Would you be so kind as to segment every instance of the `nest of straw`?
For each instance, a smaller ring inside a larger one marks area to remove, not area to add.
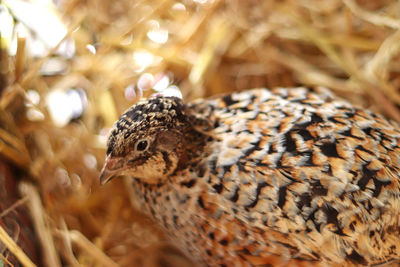
[[[0,264],[55,266],[157,266],[161,264],[172,266],[190,266],[190,260],[167,243],[167,237],[139,210],[132,207],[135,196],[127,191],[124,179],[117,179],[103,187],[99,187],[98,176],[104,159],[106,133],[118,116],[142,96],[147,96],[164,89],[179,91],[186,100],[256,87],[297,86],[319,85],[329,87],[337,94],[355,104],[371,109],[400,122],[400,63],[399,58],[400,42],[399,1],[336,0],[322,1],[315,0],[225,1],[219,0],[201,1],[147,0],[137,1],[123,0],[113,1],[75,0],[71,1],[57,1],[58,6],[50,11],[65,25],[66,35],[61,41],[39,56],[26,50],[31,39],[22,34],[13,35],[17,45],[16,54],[9,53],[11,43],[2,41],[0,68],[0,195],[4,200],[0,206]],[[83,94],[86,102],[79,114],[60,125],[54,119],[49,108],[48,95],[55,91],[77,90]],[[23,24],[28,32],[32,30],[17,8],[9,0],[0,3],[13,17],[14,25]],[[57,52],[69,40],[74,46],[72,54]],[[41,33],[34,32],[33,38]]]

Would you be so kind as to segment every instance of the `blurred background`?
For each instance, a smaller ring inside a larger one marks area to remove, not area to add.
[[[142,97],[159,94],[180,96],[187,100],[256,87],[325,86],[352,103],[378,112],[400,123],[400,2],[393,0],[267,0],[178,0],[68,0],[0,0],[0,266],[174,266],[193,266],[189,259],[168,243],[165,235],[139,210],[131,207],[136,197],[127,190],[125,179],[117,179],[103,187],[99,186],[99,173],[104,161],[107,133],[120,114]]]

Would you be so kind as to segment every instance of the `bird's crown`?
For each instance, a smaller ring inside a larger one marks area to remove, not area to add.
[[[159,96],[145,100],[142,100],[127,110],[118,120],[110,133],[107,145],[107,154],[120,155],[124,155],[129,147],[126,143],[134,143],[134,141],[148,135],[152,134],[156,131],[165,131],[173,128],[177,129],[182,128],[184,124],[188,123],[188,117],[185,111],[185,105],[181,99],[176,97],[168,97]]]

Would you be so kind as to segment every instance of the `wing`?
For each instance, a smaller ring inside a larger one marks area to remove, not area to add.
[[[250,225],[254,240],[263,239],[286,244],[288,254],[316,259],[318,254],[335,262],[346,259],[359,263],[376,263],[388,260],[400,254],[399,241],[399,218],[400,132],[398,126],[371,112],[353,107],[346,102],[335,98],[327,91],[321,88],[312,89],[299,88],[287,89],[279,88],[271,91],[259,89],[218,98],[210,101],[210,105],[214,107],[212,118],[215,122],[215,128],[212,134],[216,141],[209,158],[211,174],[210,182],[213,192],[223,196],[235,219]]]

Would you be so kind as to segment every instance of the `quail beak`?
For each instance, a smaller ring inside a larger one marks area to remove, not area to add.
[[[100,184],[103,185],[105,184],[112,179],[120,174],[123,170],[123,168],[119,167],[118,161],[120,160],[112,158],[110,157],[112,156],[108,155],[105,160],[105,162],[100,175]]]

